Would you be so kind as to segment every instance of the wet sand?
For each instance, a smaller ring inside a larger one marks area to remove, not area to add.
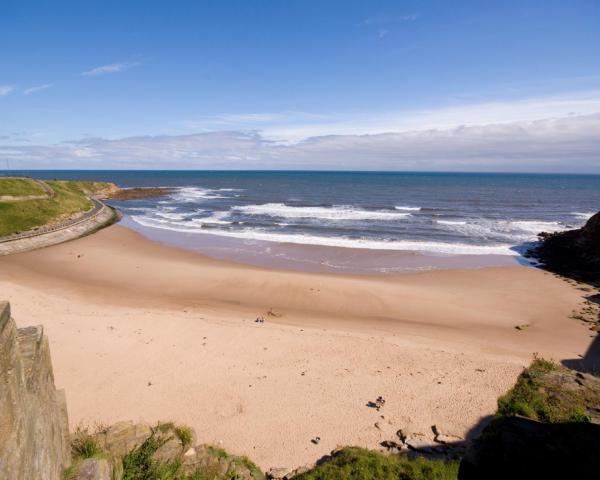
[[[88,237],[46,249],[0,258],[0,298],[9,300],[18,326],[43,324],[50,340],[57,386],[66,389],[71,424],[136,420],[174,420],[195,427],[200,442],[216,443],[235,453],[248,455],[263,468],[309,464],[339,445],[355,444],[376,449],[380,441],[393,438],[397,429],[431,435],[431,424],[445,433],[462,436],[495,410],[497,396],[508,389],[535,352],[558,361],[585,353],[591,341],[589,331],[568,316],[581,305],[585,292],[543,271],[518,266],[436,271],[391,276],[357,276],[270,270],[213,259],[151,241],[117,224]],[[366,406],[381,394],[387,402],[380,412]],[[309,441],[318,435],[322,440],[317,446]],[[529,325],[522,331],[515,325]]]

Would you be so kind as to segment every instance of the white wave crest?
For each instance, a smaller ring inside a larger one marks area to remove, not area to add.
[[[217,190],[208,189],[196,187],[180,187],[173,193],[169,196],[174,200],[180,202],[195,202],[199,200],[213,199],[222,198],[228,198],[224,196],[219,194]]]
[[[586,221],[594,215],[594,212],[571,212],[571,215],[580,220]]]
[[[229,214],[229,212],[223,211],[216,211],[211,216],[203,218],[194,219],[189,223],[196,224],[231,224],[231,221],[224,220]]]
[[[462,221],[444,220],[436,220],[436,223],[444,225],[466,225],[467,223],[466,221]]]
[[[420,211],[421,209],[421,207],[403,206],[396,206],[394,207],[396,210],[409,211]]]
[[[317,207],[306,207],[290,206],[280,203],[269,203],[260,205],[238,206],[232,207],[236,210],[249,215],[264,215],[272,217],[289,218],[314,218],[337,221],[340,220],[395,220],[405,218],[411,216],[411,213],[406,213],[383,211],[372,211],[354,208],[349,206]]]
[[[477,239],[492,239],[504,241],[519,242],[534,241],[540,232],[553,232],[566,230],[568,227],[558,222],[533,220],[534,221],[519,221],[478,219],[476,220],[464,221],[436,220],[436,223],[442,228],[448,229],[466,236]]]
[[[272,233],[254,229],[249,229],[236,231],[226,230],[211,230],[207,231],[200,228],[194,228],[186,227],[186,223],[176,224],[142,216],[132,216],[131,218],[137,223],[144,226],[190,233],[209,234],[249,240],[308,245],[315,245],[345,248],[381,250],[409,251],[436,254],[443,254],[456,255],[460,254],[499,255],[519,255],[507,244],[483,246],[458,243],[451,243],[428,241],[414,241],[410,240],[392,241],[360,239],[355,239],[343,237],[330,237],[296,234]]]

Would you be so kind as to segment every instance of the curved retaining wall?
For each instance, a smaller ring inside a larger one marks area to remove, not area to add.
[[[94,207],[80,218],[51,227],[47,227],[32,231],[24,232],[20,234],[7,237],[0,238],[0,255],[5,255],[22,252],[45,247],[72,240],[92,232],[104,226],[115,219],[116,212],[101,202],[93,199]]]

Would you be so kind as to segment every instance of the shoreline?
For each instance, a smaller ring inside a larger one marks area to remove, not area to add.
[[[90,236],[40,250],[0,258],[0,289],[12,305],[15,319],[24,325],[43,324],[50,339],[57,386],[66,389],[72,430],[78,423],[172,420],[195,427],[201,441],[220,445],[234,453],[250,455],[264,470],[278,466],[298,466],[313,462],[336,447],[351,444],[374,448],[398,429],[431,435],[431,424],[449,434],[463,436],[496,408],[496,398],[508,389],[535,352],[558,361],[583,355],[591,341],[588,331],[568,315],[579,306],[586,293],[544,271],[516,266],[424,272],[399,275],[348,275],[272,270],[207,258],[196,253],[160,244],[115,224]],[[381,413],[365,405],[381,394],[387,401]],[[530,326],[521,332],[514,327],[526,324]],[[320,435],[319,446],[309,440]],[[265,324],[253,321],[263,315]]]
[[[413,250],[382,250],[367,248],[357,248],[323,245],[244,239],[225,236],[210,231],[202,232],[184,232],[145,226],[138,223],[125,214],[119,224],[152,240],[170,247],[179,248],[215,259],[262,268],[303,272],[361,275],[393,275],[434,270],[438,270],[525,265],[533,265],[530,261],[516,252],[512,255],[484,254],[455,254],[431,253]]]

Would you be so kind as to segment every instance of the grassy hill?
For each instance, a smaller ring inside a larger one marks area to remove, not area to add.
[[[45,182],[56,194],[51,198],[5,202],[0,201],[0,237],[21,232],[66,220],[75,214],[91,210],[92,204],[86,196],[109,188],[110,184],[103,182],[64,181],[54,180]],[[39,184],[29,179],[0,178],[0,196],[7,195],[18,197],[25,197],[31,195],[40,195],[45,193]]]
[[[31,179],[23,178],[14,178],[10,177],[8,178],[0,178],[0,197],[5,195],[18,197],[21,196],[31,196],[44,195],[45,191],[40,184]]]

